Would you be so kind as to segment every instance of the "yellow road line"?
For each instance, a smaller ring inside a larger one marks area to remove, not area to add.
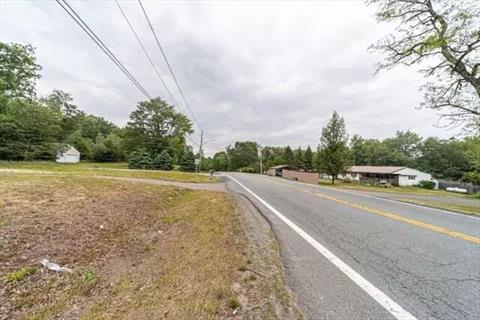
[[[332,201],[355,208],[376,214],[419,227],[436,232],[460,239],[471,243],[480,244],[480,238],[472,236],[466,235],[462,233],[454,231],[441,227],[423,222],[413,219],[408,218],[392,213],[381,210],[358,204],[323,194],[301,189],[301,191],[309,193],[321,198]]]
[[[373,208],[348,201],[336,198],[331,196],[316,192],[311,191],[294,186],[282,183],[275,181],[277,183],[290,188],[307,193],[314,195],[321,198],[339,203],[348,206],[362,210],[382,216],[398,221],[399,221],[422,228],[432,231],[450,236],[456,238],[469,242],[476,244],[480,244],[480,238],[478,237],[466,235],[462,233],[454,231],[441,227],[413,219],[407,218],[403,216],[396,214]]]

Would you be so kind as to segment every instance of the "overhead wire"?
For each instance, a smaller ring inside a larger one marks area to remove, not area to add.
[[[178,106],[178,103],[170,90],[166,84],[156,65],[155,64],[148,53],[148,52],[143,44],[134,28],[123,9],[118,1],[119,0],[115,0],[116,3],[123,17],[137,41],[145,55],[146,58],[153,68],[156,74],[160,80],[163,86],[170,97],[173,103]]]
[[[174,105],[176,105],[179,109],[179,104],[175,98],[171,91],[168,87],[156,65],[153,61],[148,52],[137,33],[135,29],[122,8],[118,0],[114,0],[123,17],[141,48],[145,56],[157,75],[161,82],[171,99]],[[186,137],[194,144],[198,146],[198,142],[195,141],[189,136]]]
[[[155,39],[157,45],[171,75],[186,107],[192,117],[192,119],[200,130],[202,130],[202,128],[191,109],[189,104],[177,78],[161,44],[152,24],[144,7],[141,0],[137,0],[140,6],[148,24],[151,31]]]
[[[55,0],[64,10],[82,29],[92,40],[112,61],[129,79],[148,99],[152,98],[150,94],[128,70],[103,42],[93,31],[77,13],[65,0]]]

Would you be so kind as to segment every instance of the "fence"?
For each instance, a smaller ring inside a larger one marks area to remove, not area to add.
[[[307,183],[316,184],[318,184],[319,177],[318,173],[307,172],[297,171],[287,170],[283,169],[282,172],[282,177],[289,179],[295,180]]]
[[[466,189],[469,194],[473,194],[479,192],[480,192],[480,186],[476,186],[470,183],[459,182],[445,181],[438,181],[438,189],[445,190],[447,189],[445,188],[459,188]]]

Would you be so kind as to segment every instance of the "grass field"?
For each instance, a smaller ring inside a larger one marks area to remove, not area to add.
[[[324,186],[340,188],[345,189],[377,192],[394,193],[415,194],[430,195],[452,197],[467,198],[471,198],[474,196],[455,193],[449,192],[442,190],[431,190],[418,187],[411,186],[407,187],[397,187],[393,186],[388,188],[379,186],[360,184],[362,183],[346,183],[337,180],[333,186],[330,179],[320,179],[319,184]]]
[[[468,195],[449,192],[442,190],[430,190],[417,187],[391,187],[387,188],[378,186],[372,186],[356,183],[345,183],[341,181],[337,181],[333,186],[331,180],[321,179],[319,184],[323,186],[331,187],[349,190],[355,190],[375,193],[384,197],[410,203],[435,208],[458,212],[469,215],[480,216],[480,200],[479,195]]]
[[[249,300],[254,305],[260,303],[253,298],[259,295],[259,290],[269,279],[247,275],[242,268],[250,263],[250,253],[245,241],[241,220],[231,195],[219,192],[186,190],[167,186],[159,186],[99,179],[86,176],[32,174],[3,174],[0,181],[0,319],[178,319],[217,319],[236,318],[232,311],[243,307],[244,301]],[[48,258],[57,263],[72,269],[73,273],[57,273],[49,271],[39,265],[39,260]]]
[[[46,174],[50,173],[74,175],[84,175],[109,176],[122,177],[145,178],[159,179],[163,180],[196,183],[203,183],[215,181],[215,178],[211,178],[207,175],[187,172],[175,171],[143,170],[136,170],[128,169],[127,163],[103,163],[83,162],[76,164],[60,164],[53,162],[26,162],[0,161],[0,175],[2,170],[17,170],[18,174],[23,171],[27,173],[33,171]]]

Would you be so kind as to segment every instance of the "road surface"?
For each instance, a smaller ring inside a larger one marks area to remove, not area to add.
[[[262,212],[270,222],[279,241],[289,283],[296,295],[300,306],[310,319],[480,319],[480,219],[443,211],[382,199],[352,191],[339,190],[285,180],[280,178],[238,173],[229,173],[228,189],[245,194]]]

